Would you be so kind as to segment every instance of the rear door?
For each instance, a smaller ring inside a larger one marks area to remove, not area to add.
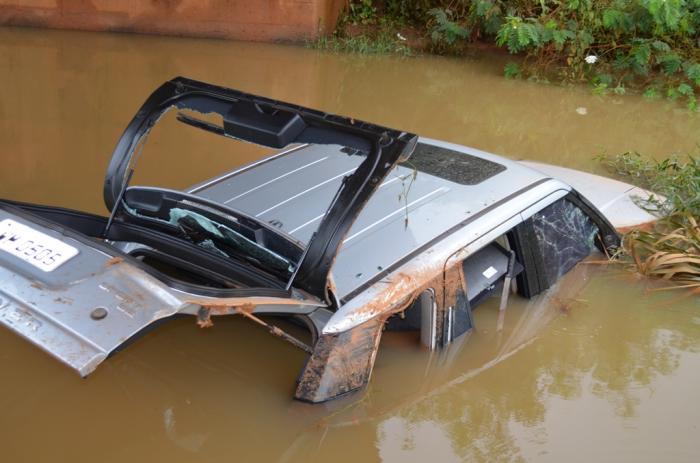
[[[79,372],[83,377],[88,374],[113,351],[151,323],[174,314],[183,308],[183,301],[174,295],[167,286],[135,265],[130,258],[77,233],[10,206],[0,204],[0,323],[19,334]]]

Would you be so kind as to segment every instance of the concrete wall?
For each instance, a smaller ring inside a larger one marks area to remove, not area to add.
[[[332,32],[339,13],[346,0],[0,0],[0,25],[31,26],[98,31],[120,31],[189,36],[212,37],[257,41],[297,41],[316,37],[320,34]]]

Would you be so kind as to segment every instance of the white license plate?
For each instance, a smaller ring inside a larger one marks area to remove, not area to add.
[[[0,250],[7,252],[45,272],[51,272],[78,254],[78,249],[27,226],[10,219],[6,219],[0,222]]]

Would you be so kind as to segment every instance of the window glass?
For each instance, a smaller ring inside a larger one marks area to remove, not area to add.
[[[562,199],[543,209],[531,218],[543,265],[543,271],[548,286],[553,284],[576,264],[596,249],[595,242],[599,233],[598,228],[584,212],[574,204],[566,199]]]

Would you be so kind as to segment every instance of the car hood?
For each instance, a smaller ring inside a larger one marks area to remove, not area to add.
[[[653,193],[638,187],[616,180],[569,168],[531,161],[520,161],[521,164],[558,179],[570,185],[590,201],[608,220],[617,229],[623,231],[627,229],[656,221],[657,217],[640,207],[638,203],[639,199],[645,200]],[[654,195],[660,199],[659,195]]]

